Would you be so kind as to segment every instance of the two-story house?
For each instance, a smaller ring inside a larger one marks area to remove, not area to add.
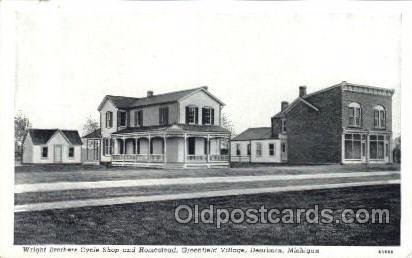
[[[207,86],[186,90],[154,95],[152,91],[148,91],[146,97],[141,98],[106,95],[98,107],[100,114],[101,157],[99,162],[110,163],[115,166],[173,167],[177,168],[196,167],[225,167],[229,165],[228,153],[223,148],[230,139],[230,132],[220,126],[221,111],[224,103],[209,92]]]
[[[287,157],[288,163],[310,164],[315,163],[387,163],[391,162],[392,115],[392,96],[395,90],[348,83],[344,81],[338,84],[310,94],[306,94],[306,86],[299,86],[299,96],[290,104],[282,101],[282,111],[272,117],[272,133],[284,135],[287,143]]]

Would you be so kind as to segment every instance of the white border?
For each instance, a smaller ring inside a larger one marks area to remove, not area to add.
[[[411,70],[412,25],[411,2],[336,2],[330,3],[321,1],[311,2],[231,2],[227,1],[217,2],[198,1],[194,2],[183,1],[179,2],[145,1],[141,2],[125,1],[121,2],[113,1],[91,1],[80,4],[80,1],[68,1],[30,2],[26,1],[6,2],[2,1],[0,5],[0,93],[0,109],[2,120],[0,131],[0,155],[2,167],[0,184],[0,209],[2,213],[0,223],[0,256],[19,256],[23,255],[20,248],[13,245],[13,229],[14,219],[13,212],[14,159],[12,149],[14,148],[12,123],[14,114],[15,61],[16,11],[23,11],[60,12],[65,11],[85,15],[89,13],[125,12],[170,11],[196,11],[200,12],[245,13],[256,15],[263,11],[272,11],[274,15],[290,12],[308,13],[319,12],[344,12],[361,13],[368,12],[391,13],[402,12],[402,57],[401,61],[402,95],[402,136],[403,144],[402,155],[403,159],[402,168],[402,180],[405,182],[402,187],[402,214],[401,247],[382,248],[374,247],[315,247],[321,249],[322,256],[329,257],[371,257],[384,256],[377,253],[378,249],[391,249],[395,251],[392,257],[412,257],[412,187],[407,186],[412,180],[412,172],[411,160],[412,154],[408,145],[412,144],[411,137],[412,126],[408,112],[411,108],[412,85]],[[162,255],[156,254],[152,257],[178,257],[175,255]],[[195,257],[205,257],[208,255],[200,254]],[[231,257],[246,257],[232,254]],[[97,256],[104,256],[102,252]],[[151,256],[146,254],[141,257]],[[194,255],[185,255],[191,257]]]

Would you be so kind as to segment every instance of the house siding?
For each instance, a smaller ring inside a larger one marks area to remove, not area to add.
[[[159,125],[159,108],[162,107],[168,107],[169,109],[169,124],[177,123],[178,121],[178,104],[176,103],[171,103],[167,104],[163,104],[150,106],[139,108],[131,109],[129,112],[129,116],[130,120],[129,127],[135,127],[135,120],[136,122],[135,111],[143,110],[143,126],[154,126]]]
[[[62,134],[58,132],[49,140],[47,144],[41,145],[31,145],[32,148],[27,149],[26,152],[31,154],[32,159],[26,163],[33,163],[44,164],[55,163],[55,145],[62,145],[62,163],[67,164],[74,164],[81,163],[81,145],[71,145]],[[48,156],[45,158],[41,158],[42,147],[48,147]],[[74,157],[69,159],[68,155],[70,146],[74,148]]]
[[[318,112],[301,101],[292,109],[286,114],[287,122],[287,134],[288,156],[288,162],[292,164],[297,163],[303,163],[307,164],[316,163],[339,163],[341,160],[341,145],[342,123],[342,111],[341,104],[342,95],[340,86],[330,90],[304,98],[320,110]]]
[[[231,160],[234,162],[241,162],[264,163],[281,163],[281,140],[277,139],[264,139],[260,140],[240,141],[231,141]],[[262,146],[262,155],[257,157],[256,153],[257,147],[257,143],[260,143]],[[272,157],[269,153],[269,144],[274,144],[274,154]],[[251,144],[251,155],[250,158],[247,154],[247,148],[248,144]],[[236,152],[237,148],[237,144],[240,144],[240,160]]]
[[[205,107],[210,107],[214,109],[214,125],[219,125],[220,123],[220,107],[221,107],[220,103],[215,100],[209,96],[209,95],[202,91],[199,91],[179,101],[179,123],[183,124],[186,123],[185,118],[186,106],[193,105],[198,107],[199,108],[198,119],[199,117],[198,124],[202,125],[202,108]]]

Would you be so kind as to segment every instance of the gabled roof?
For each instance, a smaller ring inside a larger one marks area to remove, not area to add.
[[[300,102],[301,102],[307,105],[311,108],[315,110],[315,111],[319,111],[319,109],[315,106],[309,102],[305,99],[301,97],[297,97],[292,103],[288,105],[286,109],[280,112],[273,116],[273,117],[278,118],[282,117],[288,113],[291,110]]]
[[[101,134],[101,130],[100,128],[98,129],[94,130],[96,131],[90,132],[90,133],[83,136],[82,138],[102,138]]]
[[[224,103],[209,92],[208,91],[206,86],[185,90],[172,92],[161,94],[154,95],[150,97],[146,97],[140,98],[120,96],[106,95],[101,103],[98,108],[99,111],[107,100],[112,102],[114,106],[120,109],[128,109],[143,106],[153,105],[167,103],[175,102],[190,95],[200,91],[203,91],[211,97],[222,105],[224,105]]]
[[[272,139],[277,139],[276,137],[272,137],[272,134],[271,127],[260,127],[258,128],[250,128],[246,130],[232,139],[232,141],[238,141],[253,140]]]
[[[50,129],[28,129],[28,133],[30,136],[34,145],[40,145],[47,144],[47,143],[52,137],[58,131],[62,133],[64,137],[68,140],[70,144],[75,145],[82,145],[82,142],[77,130],[70,130]]]
[[[178,131],[185,132],[183,131],[198,132],[207,132],[226,133],[230,133],[230,131],[224,128],[219,126],[207,125],[195,125],[177,124],[174,124],[170,125],[158,125],[154,126],[136,127],[131,127],[118,131],[112,134],[132,133],[136,133],[152,131]]]

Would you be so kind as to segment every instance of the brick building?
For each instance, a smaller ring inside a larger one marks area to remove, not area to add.
[[[271,118],[272,136],[282,135],[287,141],[287,159],[290,164],[342,163],[391,163],[392,111],[392,96],[395,90],[352,84],[344,81],[338,84],[310,94],[306,94],[306,86],[299,86],[299,96],[290,104],[284,101],[281,105],[281,111]]]

